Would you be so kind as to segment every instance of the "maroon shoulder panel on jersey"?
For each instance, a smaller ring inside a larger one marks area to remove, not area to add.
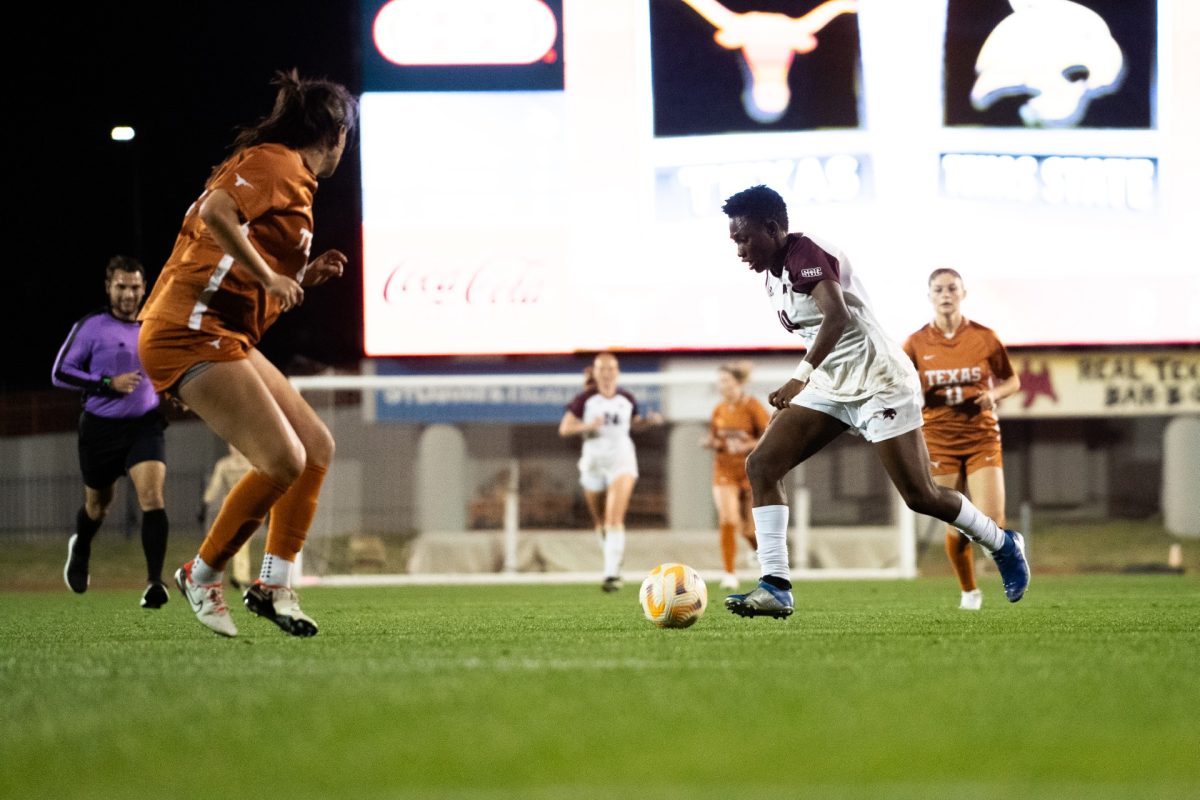
[[[824,280],[840,281],[840,265],[838,259],[811,240],[801,234],[789,234],[789,246],[785,261],[785,269],[788,281],[793,291],[806,294],[810,293],[815,285]]]
[[[628,390],[618,387],[617,394],[623,396],[628,399],[632,406],[631,417],[637,417],[639,414],[638,404],[635,397]]]
[[[598,393],[598,389],[592,388],[578,394],[567,404],[566,409],[578,418],[582,420],[584,415],[584,406],[589,398]]]

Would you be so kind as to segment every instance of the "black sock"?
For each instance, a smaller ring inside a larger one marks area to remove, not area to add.
[[[162,582],[162,570],[165,556],[168,533],[168,519],[165,509],[156,509],[143,512],[142,527],[141,533],[142,543],[147,565],[147,578],[149,582]]]
[[[91,541],[101,526],[103,521],[103,517],[97,520],[92,520],[88,515],[84,507],[81,507],[77,514],[76,524],[75,529],[78,536],[77,544],[86,545],[90,545]]]
[[[760,580],[776,588],[783,590],[789,591],[793,588],[791,582],[785,579],[771,575],[764,575]]]

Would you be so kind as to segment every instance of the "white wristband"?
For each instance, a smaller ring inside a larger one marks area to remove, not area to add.
[[[815,368],[812,363],[806,360],[802,360],[795,370],[792,375],[792,379],[797,381],[806,383],[809,379]]]

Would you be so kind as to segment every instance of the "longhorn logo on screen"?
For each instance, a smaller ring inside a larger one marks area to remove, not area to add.
[[[742,96],[743,104],[748,115],[757,122],[765,124],[775,122],[785,114],[791,101],[788,75],[794,55],[811,53],[818,45],[816,34],[840,14],[857,13],[858,0],[828,0],[800,18],[769,12],[733,13],[716,0],[682,0],[716,28],[715,41],[727,50],[740,49],[748,71],[746,88]]]

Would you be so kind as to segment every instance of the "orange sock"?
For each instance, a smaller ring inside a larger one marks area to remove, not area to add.
[[[731,523],[722,523],[719,525],[720,535],[720,542],[722,558],[726,572],[735,572],[737,524]]]
[[[956,530],[946,532],[945,541],[945,550],[958,579],[963,591],[972,591],[977,588],[974,570],[973,549],[971,540]]]
[[[273,506],[285,493],[287,487],[280,485],[259,471],[252,469],[244,475],[228,494],[199,550],[199,554],[205,563],[219,572],[257,529]]]
[[[328,468],[309,463],[304,471],[272,509],[265,552],[293,563],[303,547],[308,532],[316,513],[319,493]]]

